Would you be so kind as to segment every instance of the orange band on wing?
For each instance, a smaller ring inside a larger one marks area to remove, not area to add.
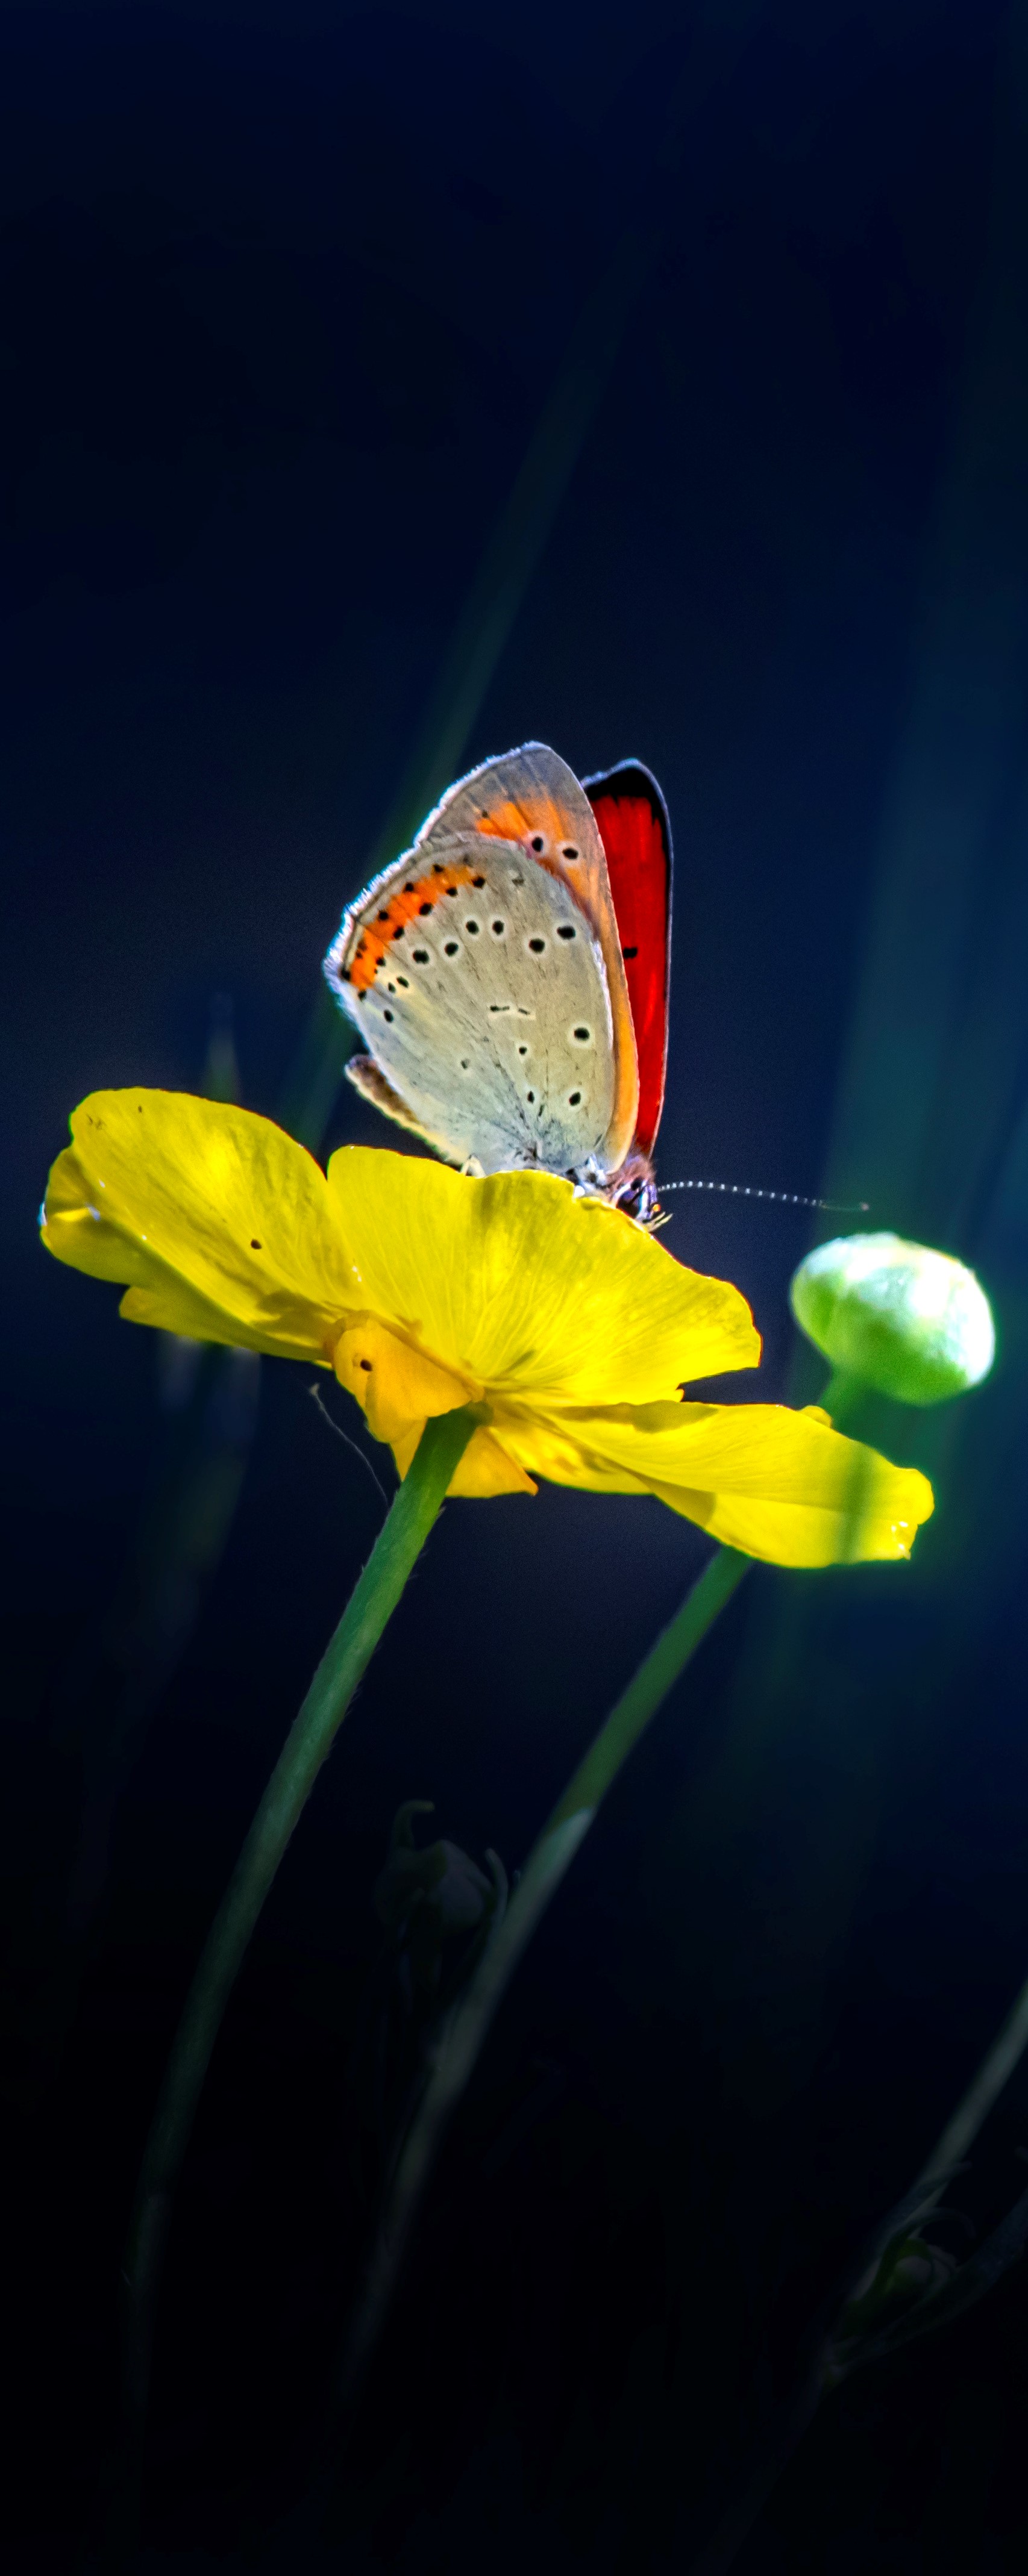
[[[357,991],[365,990],[373,983],[375,975],[393,940],[413,922],[430,914],[441,897],[456,892],[461,885],[478,885],[486,882],[463,863],[445,866],[437,861],[428,873],[417,879],[409,879],[361,930],[351,960],[343,969],[343,975]]]
[[[572,850],[576,859],[579,855],[578,845],[568,831],[566,815],[549,798],[527,792],[523,798],[493,807],[486,815],[476,818],[475,827],[481,834],[523,844],[536,834],[546,837],[553,845],[551,873],[562,874],[557,858],[564,846]],[[541,864],[548,865],[544,857]]]

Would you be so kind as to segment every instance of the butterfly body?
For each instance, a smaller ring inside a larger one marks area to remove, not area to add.
[[[665,1019],[669,906],[665,899],[663,945],[645,969],[648,1000],[643,1054],[645,1134],[640,1132],[640,1068],[629,983],[643,996],[638,939],[625,940],[601,829],[589,795],[602,788],[616,865],[645,925],[660,913],[653,835],[639,813],[638,781],[660,802],[649,776],[632,763],[585,788],[548,747],[532,744],[485,764],[450,789],[422,827],[413,848],[379,875],[348,910],[325,964],[330,986],[365,1038],[368,1054],[350,1059],[346,1073],[366,1097],[455,1163],[485,1172],[531,1167],[566,1174],[583,1187],[647,1215],[654,1195],[649,1157],[662,1097],[664,1028],[654,996],[659,983]]]

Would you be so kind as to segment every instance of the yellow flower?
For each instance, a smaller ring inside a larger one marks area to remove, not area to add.
[[[756,1364],[761,1346],[746,1303],[734,1286],[691,1272],[619,1210],[576,1195],[566,1180],[522,1171],[476,1180],[428,1160],[350,1146],[333,1155],[326,1175],[302,1147],[269,1120],[226,1104],[156,1090],[94,1093],[71,1119],[73,1142],[53,1166],[43,1217],[43,1242],[62,1261],[127,1286],[120,1312],[133,1321],[333,1367],[405,1474],[427,1418],[475,1401],[484,1411],[450,1489],[471,1496],[534,1490],[533,1476],[610,1493],[652,1493],[721,1540],[749,1554],[792,1566],[905,1555],[933,1503],[927,1480],[838,1435],[817,1409],[682,1402],[688,1382]]]

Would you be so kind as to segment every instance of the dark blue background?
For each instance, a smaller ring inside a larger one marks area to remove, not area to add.
[[[467,761],[536,735],[584,772],[636,753],[666,787],[678,860],[670,1077],[660,1170],[847,1197],[976,1261],[998,1303],[1002,1363],[988,1391],[936,1421],[881,1415],[879,1437],[936,1474],[941,1510],[912,1567],[796,1580],[760,1570],[626,1772],[521,1974],[451,2141],[360,2427],[345,2563],[461,2572],[482,2562],[685,2569],[736,2490],[865,2231],[908,2185],[1028,1967],[1028,1752],[1025,1745],[1025,643],[1026,219],[1022,25],[988,0],[607,7],[47,6],[0,21],[5,1181],[5,1871],[12,1965],[4,2039],[21,2467],[5,2498],[31,2567],[73,2564],[98,2536],[111,2431],[118,2248],[157,2076],[199,1943],[284,1729],[378,1525],[373,1487],[313,1410],[302,1369],[266,1364],[256,1445],[224,1563],[130,1770],[73,2016],[52,1951],[98,1688],[92,1650],[166,1438],[154,1341],[119,1324],[114,1296],[45,1262],[33,1216],[71,1104],[98,1083],[199,1084],[215,994],[231,997],[244,1100],[273,1111],[311,1006],[319,960],[392,803],[458,615],[585,302],[637,231],[649,260],[565,496],[467,744]],[[218,2051],[183,2191],[163,2314],[146,2530],[156,2565],[254,2549],[301,2492],[303,2452],[356,2254],[345,2159],[347,2047],[378,1938],[369,1897],[396,1804],[434,1796],[441,1831],[516,1864],[611,1699],[704,1560],[703,1539],[658,1506],[543,1493],[445,1513],[284,1866]],[[1020,2568],[1028,2327],[1017,2274],[974,2319],[845,2390],[807,2441],[738,2562],[744,2572]],[[763,1392],[797,1386],[785,1293],[809,1217],[676,1201],[670,1248],[742,1284],[766,1337]],[[1016,2196],[1028,2090],[1020,2077],[978,2150],[962,2202],[984,2226]],[[328,1140],[394,1141],[346,1094]]]

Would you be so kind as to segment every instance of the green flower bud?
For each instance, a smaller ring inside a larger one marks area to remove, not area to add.
[[[948,1399],[979,1383],[990,1371],[995,1353],[995,1334],[990,1304],[974,1273],[954,1258],[887,1232],[834,1239],[811,1252],[795,1272],[789,1293],[796,1321],[834,1368],[903,1403],[924,1406]]]

